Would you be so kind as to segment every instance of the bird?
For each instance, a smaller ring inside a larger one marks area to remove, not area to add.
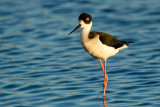
[[[92,23],[92,16],[90,14],[86,13],[81,13],[78,19],[79,23],[77,27],[72,31],[67,35],[69,35],[71,34],[79,28],[81,28],[80,39],[82,46],[85,50],[89,54],[93,57],[98,58],[102,69],[104,73],[104,77],[103,92],[103,96],[105,96],[106,89],[108,81],[108,77],[106,71],[106,61],[109,57],[113,56],[121,50],[128,47],[126,46],[134,42],[128,42],[117,39],[111,35],[107,33],[94,31],[91,31]],[[102,61],[102,60],[104,60],[104,67]]]

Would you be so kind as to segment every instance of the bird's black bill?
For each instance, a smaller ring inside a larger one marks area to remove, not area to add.
[[[68,34],[69,35],[79,28],[81,25],[79,24],[73,31]]]

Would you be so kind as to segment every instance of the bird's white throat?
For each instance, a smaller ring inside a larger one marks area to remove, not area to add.
[[[90,24],[86,24],[82,21],[80,21],[81,27],[81,35],[80,39],[81,37],[81,42],[88,40],[88,36],[90,32],[92,25],[92,21]]]

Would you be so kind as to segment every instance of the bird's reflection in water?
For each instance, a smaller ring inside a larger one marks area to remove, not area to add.
[[[107,103],[104,95],[103,98],[103,103],[104,107],[107,107]]]

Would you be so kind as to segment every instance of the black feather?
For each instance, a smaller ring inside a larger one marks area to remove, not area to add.
[[[89,37],[91,39],[92,39],[98,35],[99,35],[99,39],[102,43],[103,44],[107,45],[108,46],[114,47],[116,49],[122,47],[124,44],[129,45],[129,43],[134,43],[132,42],[128,42],[119,40],[115,38],[111,35],[106,33],[100,32],[90,32]]]

